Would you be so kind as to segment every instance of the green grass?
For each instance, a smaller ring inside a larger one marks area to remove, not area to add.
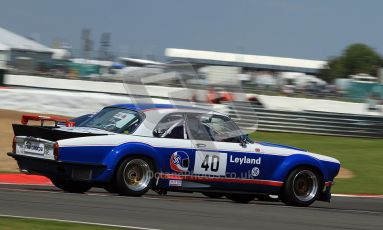
[[[83,224],[67,223],[67,222],[39,220],[23,218],[4,217],[0,217],[0,229],[3,230],[16,230],[14,229],[21,230],[65,230],[69,229],[74,230],[106,230],[121,229],[123,228],[110,227],[93,225]]]
[[[331,156],[337,158],[341,163],[342,167],[351,170],[355,176],[350,179],[336,179],[332,192],[337,193],[346,193],[375,194],[383,194],[383,139],[354,138],[312,135],[284,133],[264,132],[257,132],[251,136],[257,141],[265,141],[289,145],[302,148],[315,153]]]

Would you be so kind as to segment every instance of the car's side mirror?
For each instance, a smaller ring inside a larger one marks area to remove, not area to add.
[[[240,136],[240,146],[245,147],[247,146],[247,141],[245,137],[246,136],[241,135],[243,136]]]

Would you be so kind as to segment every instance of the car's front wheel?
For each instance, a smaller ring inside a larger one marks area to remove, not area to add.
[[[116,182],[116,187],[117,191],[120,195],[135,196],[140,196],[144,194],[151,188],[153,183],[154,167],[152,163],[149,159],[142,157],[129,157],[123,161],[120,165],[117,170],[115,184]]]
[[[61,178],[50,178],[52,183],[58,188],[59,188],[67,192],[74,193],[84,193],[91,189],[92,186],[89,184],[85,182],[76,181],[68,180]]]
[[[112,182],[112,183],[104,185],[103,187],[107,192],[112,193],[117,193],[117,189],[114,182]]]
[[[312,204],[317,198],[322,188],[321,185],[321,179],[316,171],[310,168],[297,168],[290,173],[288,177],[282,190],[281,196],[280,196],[283,202],[288,205],[297,206],[308,206]]]

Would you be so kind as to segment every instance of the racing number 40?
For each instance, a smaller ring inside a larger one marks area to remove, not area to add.
[[[207,171],[208,171],[210,167],[210,171],[215,172],[217,172],[219,169],[219,156],[215,155],[211,155],[213,156],[207,154],[204,159],[201,165],[201,168],[204,168],[206,172]]]
[[[209,175],[226,176],[227,157],[227,153],[218,152],[196,151],[194,168],[193,172],[196,174]]]

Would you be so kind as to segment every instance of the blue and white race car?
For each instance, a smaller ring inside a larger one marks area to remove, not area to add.
[[[102,187],[110,191],[129,196],[141,196],[151,189],[163,194],[167,191],[194,192],[201,192],[211,197],[225,196],[236,202],[246,203],[257,197],[261,198],[270,195],[278,195],[281,200],[289,205],[308,206],[316,200],[330,201],[330,189],[340,168],[339,161],[330,157],[316,154],[297,148],[269,143],[255,142],[242,132],[232,120],[224,114],[201,108],[158,104],[121,104],[106,107],[96,114],[74,119],[77,123],[56,117],[34,116],[23,116],[22,124],[13,124],[15,136],[13,143],[13,151],[7,154],[16,160],[22,172],[44,175],[51,179],[54,186],[69,192],[83,193],[94,187]],[[26,125],[30,119],[42,121],[40,126]],[[55,126],[43,126],[45,120],[55,121]]]

